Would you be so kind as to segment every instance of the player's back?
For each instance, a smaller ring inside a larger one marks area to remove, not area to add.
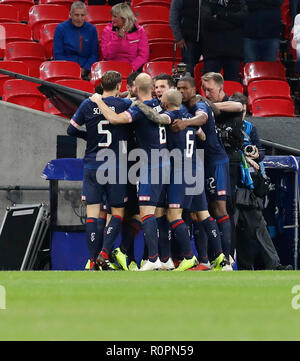
[[[197,147],[203,149],[204,149],[205,162],[216,162],[221,161],[228,158],[224,147],[220,139],[216,130],[214,115],[209,105],[205,101],[201,101],[197,103],[196,102],[195,106],[188,110],[195,116],[197,112],[202,111],[206,113],[208,117],[207,122],[201,126],[202,129],[206,136],[206,140],[204,141],[197,139]]]
[[[179,149],[182,153],[183,156],[186,155],[189,157],[193,154],[194,146],[196,138],[196,127],[186,127],[184,130],[177,132],[172,131],[168,126],[167,128],[167,145],[170,152],[174,149]],[[187,112],[180,109],[181,110],[169,111],[164,112],[169,116],[171,120],[171,124],[177,119],[189,118],[193,116]]]
[[[98,151],[102,149],[110,149],[115,152],[116,156],[119,154],[119,146],[123,146],[120,142],[128,141],[129,130],[126,125],[113,125],[102,115],[100,110],[95,103],[89,99],[85,99],[73,116],[73,120],[78,124],[81,125],[85,124],[87,133],[87,144],[85,154],[85,161],[96,161]],[[116,97],[111,96],[102,99],[108,106],[117,113],[120,113],[128,109],[131,104],[129,99],[116,98]]]
[[[127,112],[131,115],[134,126],[136,137],[138,147],[146,151],[149,156],[152,149],[161,149],[166,148],[167,140],[166,131],[165,127],[151,121],[137,106],[132,106]],[[149,106],[160,112],[162,111],[159,101],[156,99],[152,99],[143,103]]]

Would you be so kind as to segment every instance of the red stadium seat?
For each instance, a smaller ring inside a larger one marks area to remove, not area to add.
[[[251,112],[253,103],[255,99],[269,98],[286,98],[291,99],[291,90],[288,82],[281,80],[256,80],[258,81],[253,81],[249,84],[247,88],[248,96],[248,103],[249,109]]]
[[[1,0],[1,4],[8,4],[14,6],[18,9],[19,15],[19,21],[22,21],[27,22],[29,17],[29,11],[31,7],[35,5],[35,4],[34,0]]]
[[[48,81],[56,82],[57,80],[70,79],[76,79],[81,80],[81,69],[79,64],[75,62],[69,61],[57,60],[57,61],[53,60],[51,61],[47,61],[43,62],[40,66],[40,79]]]
[[[234,93],[237,92],[243,93],[244,91],[243,85],[240,83],[236,81],[234,81],[224,80],[224,90],[227,95],[230,96]]]
[[[153,78],[159,74],[162,73],[166,73],[172,75],[173,75],[173,67],[174,65],[172,61],[156,61],[154,62],[147,62],[143,67],[143,72],[147,73],[148,74]],[[175,67],[177,64],[178,63],[175,63]]]
[[[16,42],[12,42],[8,43],[5,53],[4,60],[16,60],[25,62],[29,68],[29,75],[33,77],[39,77],[39,68],[42,62],[46,61],[45,51],[42,45],[38,43],[34,42],[24,42],[18,41]]]
[[[101,38],[103,29],[108,25],[105,23],[103,24],[94,24],[96,28],[98,36],[99,46],[99,60],[103,60],[103,57],[101,47]]]
[[[111,22],[112,18],[111,11],[111,7],[107,6],[92,5],[88,5],[90,6],[87,6],[87,11],[88,13],[86,17],[86,21],[91,23],[94,24],[106,24],[110,22]]]
[[[40,44],[44,47],[46,55],[46,58],[52,60],[53,58],[53,41],[54,37],[55,29],[58,24],[58,23],[49,23],[42,25],[40,29],[40,41],[39,39]]]
[[[17,79],[12,79],[6,81],[3,86],[3,95],[2,99],[5,101],[34,109],[43,111],[43,103],[45,99],[44,95],[36,88],[40,85],[25,80]]]
[[[36,5],[32,6],[29,12],[29,17],[28,24],[31,26],[34,40],[39,40],[40,34],[40,29],[43,24],[50,23],[59,23],[64,21],[69,18],[69,12],[68,8],[62,5],[46,4]]]
[[[274,116],[278,117],[282,116],[283,117],[295,117],[294,103],[292,99],[282,98],[264,98],[262,99],[257,99],[253,101],[252,108],[252,116],[255,117],[274,117]]]
[[[8,42],[17,41],[33,41],[32,39],[32,35],[30,26],[28,24],[20,23],[1,23],[0,26],[0,33],[4,35],[5,37],[5,47]],[[5,49],[0,47],[0,57],[2,58],[4,57]]]
[[[39,0],[38,4],[49,4],[62,5],[68,8],[69,11],[71,7],[71,6],[74,1],[75,0]]]
[[[161,6],[165,6],[169,8],[172,0],[136,0],[131,0],[131,7],[142,6]]]
[[[27,64],[23,62],[19,61],[0,61],[0,69],[2,69],[6,70],[20,74],[27,75],[29,75],[29,69]],[[6,75],[0,73],[0,95],[2,98],[3,92],[3,86],[4,82],[13,78]]]
[[[204,73],[204,63],[205,62],[201,61],[197,63],[194,68],[194,80],[195,78],[197,92],[200,94],[202,94],[201,82],[202,84],[201,78]]]
[[[174,42],[174,38],[172,30],[169,24],[163,24],[145,24],[143,27],[146,33],[147,37],[149,43],[160,42]]]
[[[164,6],[138,6],[134,8],[133,9],[133,13],[134,12],[137,19],[137,21],[139,25],[152,24],[158,23],[159,24],[166,23],[164,24],[169,24],[169,8],[168,8]]]
[[[0,24],[1,23],[6,22],[10,22],[15,23],[20,21],[20,18],[19,9],[15,6],[11,4],[5,4],[1,3]]]
[[[88,81],[84,80],[72,79],[66,79],[62,80],[59,80],[54,83],[80,90],[91,93],[94,93],[94,88],[92,84]]]
[[[67,116],[62,113],[51,103],[49,99],[45,99],[43,105],[43,111],[49,114],[55,115],[58,116],[65,118],[67,118]]]
[[[122,78],[126,80],[128,76],[132,71],[133,73],[133,69],[130,63],[114,61],[100,61],[94,63],[91,68],[91,80],[90,80],[93,86],[96,87],[100,82],[100,80],[102,76],[106,71],[113,70],[117,71],[121,74]]]
[[[173,59],[177,62],[181,62],[182,60],[181,50],[178,48],[176,48],[175,53],[175,58],[174,55],[174,44],[169,42],[157,42],[153,43],[149,43],[149,51],[150,49],[149,58],[149,62],[158,61],[173,61]]]
[[[246,87],[252,81],[262,79],[260,80],[273,79],[282,80],[286,80],[286,70],[282,63],[278,62],[259,61],[257,62],[247,63],[244,67],[244,73],[243,82]]]

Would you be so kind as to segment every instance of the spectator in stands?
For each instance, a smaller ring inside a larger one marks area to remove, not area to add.
[[[276,61],[280,46],[281,9],[280,8],[284,0],[247,0],[248,12],[245,20],[244,29],[244,63],[259,61]]]
[[[219,73],[223,69],[224,80],[240,81],[239,68],[240,70],[240,63],[243,59],[243,26],[245,17],[247,12],[247,8],[245,4],[245,0],[203,0],[201,10],[201,30],[203,41],[204,73],[211,72],[215,72]]]
[[[54,36],[53,46],[54,60],[64,60],[77,62],[81,68],[81,74],[83,79],[88,79],[89,77],[90,69],[93,63],[99,60],[99,44],[97,31],[94,25],[85,21],[87,13],[86,5],[82,1],[77,1],[72,3],[68,20],[57,25]]]
[[[193,77],[194,67],[199,61],[202,52],[200,26],[200,22],[201,0],[192,0],[188,1],[180,0],[172,0],[170,8],[170,13],[169,22],[175,39],[176,45],[182,50],[182,60],[187,66],[187,70]]]
[[[293,270],[291,265],[284,266],[280,264],[280,259],[271,238],[267,228],[266,222],[263,216],[264,202],[264,198],[268,191],[268,186],[260,186],[266,177],[262,161],[264,156],[264,152],[262,148],[256,127],[250,122],[245,119],[247,111],[247,97],[240,93],[235,93],[228,99],[239,102],[243,105],[243,126],[244,142],[243,146],[244,152],[241,167],[242,172],[236,194],[236,211],[235,215],[236,223],[236,247],[237,265],[239,270],[253,270],[260,269],[283,270]],[[260,173],[263,178],[258,178]],[[252,149],[246,148],[251,145]],[[260,183],[257,179],[261,179]]]
[[[136,23],[136,18],[130,7],[126,2],[114,5],[111,10],[112,18],[112,22],[107,25],[103,30],[101,40],[101,48],[104,60],[111,60],[127,62],[131,64],[134,71],[141,71],[143,65],[149,60],[149,46],[146,34],[144,29]]]
[[[296,67],[299,74],[300,72],[300,13],[297,15],[296,16],[294,21],[293,36],[294,44],[296,47],[297,60]]]
[[[290,17],[291,19],[292,25],[291,23],[292,27],[294,23],[294,20],[297,14],[300,13],[300,0],[289,0]]]

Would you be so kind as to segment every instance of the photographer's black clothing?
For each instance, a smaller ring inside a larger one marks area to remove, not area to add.
[[[221,139],[227,153],[229,160],[229,165],[231,188],[231,196],[227,203],[227,210],[229,215],[233,215],[235,211],[235,191],[236,187],[239,182],[241,176],[240,169],[241,155],[240,151],[243,145],[243,139],[242,128],[243,130],[242,112],[229,112],[225,111],[227,112],[222,112],[215,118],[217,131]],[[228,101],[228,97],[226,94],[222,101]]]
[[[254,191],[246,188],[239,188],[237,192],[235,220],[236,218],[236,244],[237,266],[238,270],[257,270],[262,269],[275,270],[280,264],[280,260],[267,228],[267,225],[262,213],[263,209],[263,199],[254,195]]]

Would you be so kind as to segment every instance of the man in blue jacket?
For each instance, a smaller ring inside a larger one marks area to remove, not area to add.
[[[69,18],[68,20],[57,25],[54,36],[53,46],[54,60],[65,60],[77,62],[81,68],[81,74],[83,79],[88,78],[91,66],[95,62],[99,61],[99,45],[97,31],[94,25],[85,21],[87,10],[85,4],[80,1],[76,1],[71,6]]]

